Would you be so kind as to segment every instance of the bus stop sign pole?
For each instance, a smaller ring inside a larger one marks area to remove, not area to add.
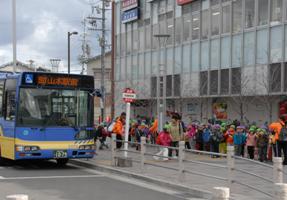
[[[126,88],[124,91],[123,95],[123,99],[126,104],[126,120],[125,131],[125,135],[124,152],[124,156],[127,157],[128,155],[127,151],[128,149],[128,145],[129,129],[130,113],[130,107],[132,102],[136,99],[136,95],[134,90],[129,88]]]

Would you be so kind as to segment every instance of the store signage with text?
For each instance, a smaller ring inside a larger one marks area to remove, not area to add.
[[[138,7],[138,0],[123,0],[122,3],[122,11],[125,11]]]
[[[133,21],[138,19],[139,17],[139,9],[137,8],[130,10],[122,13],[122,23],[125,23]]]
[[[195,0],[177,0],[177,4],[180,5],[182,5],[190,3]]]

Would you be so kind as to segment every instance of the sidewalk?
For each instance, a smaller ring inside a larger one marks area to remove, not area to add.
[[[155,181],[151,182],[158,184],[162,181],[176,186],[180,185],[191,189],[195,189],[194,192],[199,191],[200,195],[204,195],[206,199],[210,194],[213,187],[220,186],[230,187],[231,191],[232,197],[239,200],[245,200],[249,199],[254,200],[268,200],[272,198],[265,195],[245,186],[242,186],[236,183],[232,184],[232,186],[228,185],[227,181],[223,181],[198,175],[188,174],[186,173],[184,182],[178,182],[178,171],[154,166],[155,165],[159,165],[165,167],[178,169],[178,164],[176,160],[162,161],[157,161],[152,158],[147,156],[146,162],[153,165],[146,165],[144,173],[141,170],[138,162],[134,162],[132,167],[127,168],[111,167],[111,150],[98,150],[94,159],[86,160],[79,160],[80,162],[112,170],[117,170],[117,172],[123,175],[136,174],[147,177],[152,177]],[[273,193],[273,186],[272,184],[258,178],[245,174],[239,172],[235,172],[234,180],[237,180],[262,190],[272,195]],[[237,160],[235,162],[235,166],[245,171],[251,172],[271,180],[273,179],[272,169],[245,161]],[[185,163],[185,170],[194,171],[219,177],[227,178],[227,169],[223,168],[217,168],[215,167],[192,163]],[[186,153],[186,159],[190,160],[206,162],[214,164],[226,165],[227,162],[225,158],[214,158],[204,155]],[[128,153],[128,156],[135,160],[140,160],[140,154]],[[149,147],[148,153],[154,153],[158,150]],[[122,152],[118,152],[116,156],[121,156]],[[135,148],[128,148],[131,150],[135,150]],[[284,174],[284,180],[286,180],[286,176]],[[139,176],[138,178],[143,179]]]

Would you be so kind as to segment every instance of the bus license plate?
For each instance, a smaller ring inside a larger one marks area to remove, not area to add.
[[[54,157],[57,158],[67,158],[68,154],[67,156],[67,151],[61,150],[56,150],[58,151],[54,151]]]

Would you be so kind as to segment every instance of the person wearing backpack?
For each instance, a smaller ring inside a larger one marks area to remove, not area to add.
[[[284,156],[283,165],[287,165],[287,123],[285,123],[283,127],[281,129],[279,134],[278,143],[278,157],[281,157],[282,156],[281,153],[283,149]]]
[[[210,149],[210,138],[211,132],[208,125],[205,125],[205,128],[204,128],[202,136],[203,140],[203,145],[204,151],[209,151]]]
[[[219,153],[219,145],[223,137],[223,135],[221,131],[220,130],[220,125],[216,124],[217,125],[213,125],[211,130],[210,139],[210,148],[211,152],[218,153]],[[217,157],[219,156],[210,156],[213,158]]]

